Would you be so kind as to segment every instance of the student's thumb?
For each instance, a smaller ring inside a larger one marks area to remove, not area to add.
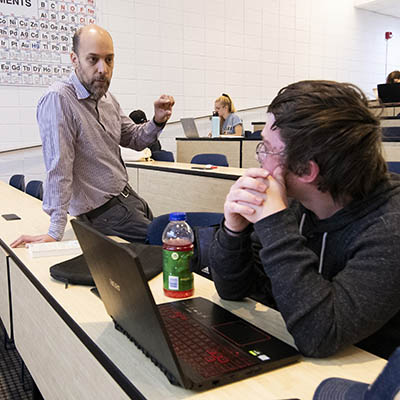
[[[285,186],[285,181],[284,176],[283,169],[281,166],[277,166],[274,170],[272,174],[273,178],[279,183],[284,186]]]

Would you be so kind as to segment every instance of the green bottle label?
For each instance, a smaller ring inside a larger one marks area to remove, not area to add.
[[[185,251],[176,251],[163,249],[163,285],[164,289],[174,291],[185,291],[193,289],[193,274],[190,270],[190,260],[193,255],[193,250]]]

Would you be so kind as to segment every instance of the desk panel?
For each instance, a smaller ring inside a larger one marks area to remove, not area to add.
[[[1,245],[11,258],[10,266],[15,344],[44,397],[51,400],[90,399],[114,399],[139,398],[171,400],[182,399],[205,400],[230,400],[248,398],[262,398],[268,400],[297,397],[303,400],[311,399],[316,386],[325,378],[335,376],[372,383],[387,361],[351,346],[324,360],[302,358],[300,362],[254,377],[205,392],[194,392],[171,385],[161,371],[139,350],[129,340],[116,330],[101,301],[89,291],[88,287],[72,285],[66,290],[62,283],[51,280],[48,267],[69,257],[56,256],[52,257],[31,258],[27,248],[11,249],[6,245],[21,233],[41,234],[48,225],[48,218],[41,209],[41,202],[0,182],[0,192],[3,200],[2,205],[5,212],[16,212],[22,219],[11,223],[0,223]],[[231,302],[220,299],[211,281],[195,275],[195,295],[207,298],[285,341],[293,344],[293,339],[287,330],[281,315],[276,311],[249,299]],[[157,303],[174,300],[164,297],[162,289],[162,277],[160,274],[149,283]],[[174,198],[178,199],[186,187],[182,183]],[[67,236],[70,240],[71,225],[67,223]],[[220,174],[233,170],[220,168]],[[209,177],[196,175],[195,179]],[[213,179],[223,180],[216,175]],[[139,175],[139,189],[141,180]]]
[[[400,161],[400,142],[383,142],[383,150],[386,161]]]
[[[228,160],[229,166],[239,168],[240,166],[240,140],[231,139],[221,140],[206,139],[204,140],[177,140],[177,162],[185,163],[189,163],[194,155],[202,153],[218,153],[225,154]]]
[[[89,351],[49,304],[14,262],[10,259],[10,268],[14,323],[14,338],[16,347],[45,399],[59,400],[94,399],[130,399]]]
[[[394,119],[381,119],[380,121],[380,125],[383,127],[399,127],[400,125],[400,119],[396,119],[398,118]]]
[[[159,215],[177,211],[219,212],[223,212],[223,207],[226,196],[235,180],[205,177],[182,174],[174,172],[159,171],[144,169],[139,169],[139,194],[149,203],[154,215]]]
[[[185,211],[222,212],[226,196],[234,182],[246,171],[240,168],[220,167],[210,170],[195,169],[193,164],[173,162],[151,161],[149,162],[132,162],[126,164],[130,183],[137,182],[137,193],[148,202],[155,216],[179,210]]]
[[[370,107],[370,110],[375,116],[380,117],[392,117],[396,115],[396,110],[400,108],[399,107],[395,107],[391,102],[390,105],[384,106],[378,104]]]
[[[243,141],[242,144],[242,168],[260,167],[258,166],[260,166],[255,156],[256,147],[260,141]]]
[[[8,277],[7,254],[1,247],[0,250],[0,316],[7,333],[9,339],[12,335],[11,328],[11,322],[10,307],[9,296]]]

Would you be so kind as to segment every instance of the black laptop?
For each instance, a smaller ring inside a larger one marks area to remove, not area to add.
[[[108,313],[112,317],[116,328],[122,332],[162,370],[171,383],[189,389],[200,390],[215,387],[262,373],[297,361],[300,355],[294,348],[249,323],[210,301],[200,297],[156,305],[137,256],[131,248],[124,246],[105,236],[79,220],[71,220],[72,225],[84,254],[87,263]]]
[[[377,85],[378,95],[379,99],[384,103],[396,103],[400,102],[400,84],[398,83],[393,83],[389,84],[379,84]]]

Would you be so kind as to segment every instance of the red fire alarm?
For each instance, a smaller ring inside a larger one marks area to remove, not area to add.
[[[387,40],[392,38],[392,32],[385,32],[385,39]]]

